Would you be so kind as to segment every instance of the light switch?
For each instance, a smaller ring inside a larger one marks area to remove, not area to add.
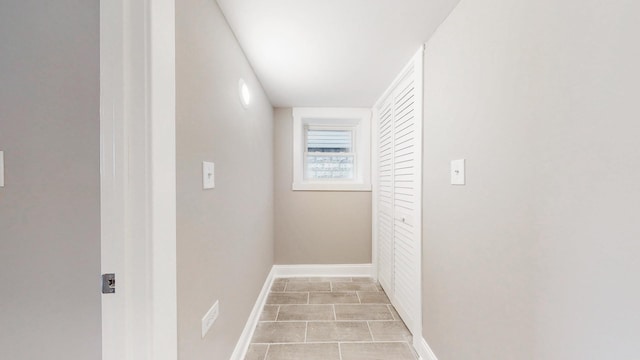
[[[451,161],[451,185],[465,185],[465,159],[459,159]]]
[[[211,189],[215,188],[215,167],[213,162],[204,162],[202,163],[203,175],[203,189]]]
[[[0,151],[0,187],[4,187],[4,152],[2,151]]]

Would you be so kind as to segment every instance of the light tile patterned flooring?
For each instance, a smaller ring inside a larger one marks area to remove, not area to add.
[[[411,335],[379,285],[369,278],[290,278],[275,280],[262,313],[245,360],[413,360],[418,359],[410,346]]]

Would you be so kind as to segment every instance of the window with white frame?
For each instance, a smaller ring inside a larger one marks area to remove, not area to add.
[[[294,174],[293,190],[359,191],[371,191],[370,170],[370,132],[371,110],[356,108],[293,108],[293,155],[294,160],[293,169]]]

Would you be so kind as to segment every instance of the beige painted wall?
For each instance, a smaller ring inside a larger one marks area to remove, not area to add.
[[[636,102],[640,80],[639,3],[633,1],[463,0],[427,45],[425,69],[423,307],[424,336],[440,359],[453,360],[523,360],[636,359],[640,350],[640,311],[640,286],[636,274],[640,273],[640,185],[639,109]],[[467,158],[467,186],[449,186],[449,161],[458,158]]]
[[[371,263],[371,192],[291,191],[293,179],[292,158],[292,108],[278,108],[274,112],[275,130],[274,140],[275,146],[275,260],[276,264],[354,264]]]
[[[100,230],[99,128],[99,1],[31,1],[10,0],[0,2],[0,149],[5,151],[5,187],[0,189],[0,339],[0,358],[20,360],[35,359],[70,359],[85,360],[101,358]]]
[[[229,359],[273,262],[273,110],[214,0],[181,0],[176,3],[177,109],[177,205],[178,317],[179,356],[181,360],[203,359],[216,360]],[[205,338],[201,339],[201,318],[216,300],[220,301],[220,316]],[[202,191],[202,160],[215,161],[216,189]],[[246,110],[241,107],[238,94],[238,80],[243,77],[251,89],[252,103]]]

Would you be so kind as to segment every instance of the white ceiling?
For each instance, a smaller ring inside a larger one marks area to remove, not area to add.
[[[418,49],[433,33],[460,0],[217,0],[274,106],[279,107],[304,106],[333,107],[371,107],[377,99]]]

